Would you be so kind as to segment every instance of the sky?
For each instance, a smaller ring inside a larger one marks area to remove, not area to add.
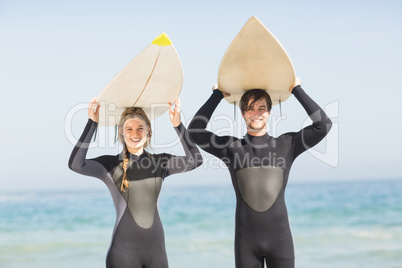
[[[271,1],[267,0],[237,1],[119,1],[46,1],[0,0],[0,79],[2,124],[0,134],[0,161],[1,165],[0,192],[9,191],[105,188],[101,181],[74,173],[68,169],[67,163],[75,141],[80,135],[87,121],[86,102],[99,94],[109,81],[133,58],[152,42],[155,37],[164,32],[170,37],[183,64],[184,82],[180,97],[182,105],[182,120],[185,126],[210,95],[212,86],[216,81],[220,61],[231,42],[249,18],[254,15],[276,36],[288,53],[304,89],[320,106],[325,108],[334,124],[329,136],[314,148],[300,156],[294,163],[290,176],[290,183],[296,182],[402,178],[402,160],[398,155],[402,147],[398,133],[402,132],[402,113],[400,81],[402,70],[402,2],[389,0],[367,1]],[[288,131],[299,131],[308,121],[308,117],[293,96],[282,104],[282,118],[278,106],[273,107],[269,129],[270,135],[277,136]],[[172,176],[168,183],[210,184],[230,182],[229,172],[210,155],[205,153],[203,166],[189,173]],[[232,105],[223,100],[215,112],[210,126],[212,130],[241,137],[245,134],[244,124]],[[153,122],[154,142],[152,152],[167,152],[180,155],[184,154],[166,113]],[[119,153],[122,147],[109,141],[113,135],[110,129],[99,129],[98,139],[88,153],[88,157]]]

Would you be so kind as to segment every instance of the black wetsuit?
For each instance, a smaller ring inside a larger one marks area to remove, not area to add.
[[[82,135],[72,152],[69,162],[69,166],[73,171],[85,175],[99,178],[106,184],[112,196],[116,211],[116,220],[111,243],[106,260],[106,268],[164,268],[169,266],[165,249],[164,233],[157,207],[157,201],[164,178],[172,174],[191,170],[201,164],[202,160],[195,161],[195,155],[199,153],[198,149],[183,138],[186,132],[185,127],[181,124],[175,129],[180,137],[186,156],[175,156],[168,154],[151,154],[145,151],[140,155],[130,155],[127,173],[129,184],[124,193],[120,191],[123,174],[122,162],[123,158],[121,154],[113,156],[106,155],[93,159],[86,159],[88,146],[98,124],[89,119]]]
[[[247,133],[243,139],[230,136],[218,136],[204,129],[223,96],[219,90],[215,90],[208,100],[197,113],[189,126],[189,132],[195,142],[203,149],[221,159],[229,169],[236,195],[235,244],[235,260],[237,268],[251,268],[264,267],[264,259],[269,268],[286,267],[294,267],[294,253],[293,242],[284,195],[291,166],[296,157],[306,150],[315,145],[325,137],[331,127],[332,123],[324,112],[298,85],[291,91],[302,105],[314,123],[298,132],[284,134],[276,138],[272,137],[267,134],[260,136],[252,136]]]

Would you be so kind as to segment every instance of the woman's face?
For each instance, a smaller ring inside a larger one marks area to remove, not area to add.
[[[124,140],[128,150],[131,153],[136,153],[140,150],[142,150],[144,145],[147,140],[147,136],[149,132],[149,128],[146,124],[145,121],[137,117],[132,118],[128,119],[124,122],[122,130],[121,128],[120,133],[124,136]]]

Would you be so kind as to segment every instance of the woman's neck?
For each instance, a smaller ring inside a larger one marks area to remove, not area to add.
[[[129,153],[133,154],[134,155],[140,155],[142,154],[144,150],[143,147],[139,147],[141,148],[136,149],[138,148],[132,149],[134,148],[130,148],[128,149]]]

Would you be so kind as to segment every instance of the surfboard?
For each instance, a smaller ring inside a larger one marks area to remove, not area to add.
[[[295,82],[295,73],[292,62],[286,51],[277,39],[262,23],[257,17],[251,17],[246,23],[234,39],[226,51],[220,63],[218,74],[218,86],[221,91],[232,94],[230,97],[224,98],[230,103],[234,103],[238,104],[243,93],[248,90],[257,88],[265,90],[269,93],[274,105],[284,101],[291,95],[290,90],[293,86]]]
[[[120,116],[125,109],[129,107],[142,107],[147,114],[150,120],[157,118],[169,109],[168,102],[174,102],[179,95],[181,91],[183,83],[183,72],[181,62],[176,50],[168,36],[164,32],[157,37],[142,51],[136,56],[116,75],[113,78],[100,93],[96,100],[101,104],[99,126],[115,126],[119,121]]]

